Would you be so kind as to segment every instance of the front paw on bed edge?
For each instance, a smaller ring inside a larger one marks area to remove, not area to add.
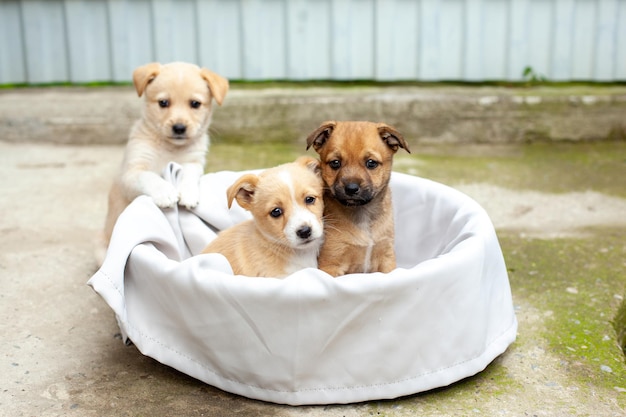
[[[178,201],[180,205],[185,207],[189,209],[197,206],[199,202],[199,190],[197,186],[190,186],[188,187],[184,187],[180,189],[179,194],[180,197]]]
[[[159,190],[155,190],[151,195],[154,202],[158,207],[163,208],[169,208],[173,207],[178,203],[179,199],[178,191],[174,187],[167,183],[168,186],[162,186]]]

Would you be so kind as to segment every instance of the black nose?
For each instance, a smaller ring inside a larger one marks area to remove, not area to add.
[[[345,185],[345,191],[347,195],[354,195],[358,193],[360,189],[359,184],[355,183],[347,183],[349,184]]]
[[[312,232],[311,227],[309,226],[304,226],[302,227],[296,231],[297,236],[303,239],[306,239],[310,237]]]
[[[184,124],[178,123],[176,125],[175,123],[172,127],[173,132],[178,135],[184,134],[186,131],[186,127]]]

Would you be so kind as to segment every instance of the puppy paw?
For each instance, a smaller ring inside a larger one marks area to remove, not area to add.
[[[175,187],[168,183],[166,183],[153,192],[151,196],[156,205],[161,208],[169,208],[174,207],[178,203],[179,199],[178,192]]]
[[[319,269],[327,273],[333,277],[336,277],[341,276],[346,274],[346,272],[344,268],[329,266],[318,266]]]
[[[199,189],[197,185],[189,185],[180,188],[179,193],[179,199],[178,203],[183,206],[189,209],[197,206],[199,202]]]

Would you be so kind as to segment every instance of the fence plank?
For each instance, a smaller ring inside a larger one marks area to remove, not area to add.
[[[626,23],[626,0],[621,0],[618,4],[618,11],[616,15],[617,22],[621,22],[617,25],[616,32],[616,45],[614,65],[614,80],[626,80]]]
[[[152,41],[152,9],[150,0],[109,0],[108,5],[109,26],[111,54],[112,81],[121,82],[131,80],[133,70],[141,65],[155,60],[154,45]]]
[[[507,62],[506,58],[507,54],[507,27],[508,3],[497,0],[485,0],[483,4],[481,20],[481,37],[479,47],[483,50],[482,57],[482,78],[488,80],[495,80],[502,79],[506,77]]]
[[[228,78],[243,79],[242,44],[241,11],[240,1],[235,0],[215,0],[211,1],[197,1],[199,19],[198,28],[199,60],[198,64]]]
[[[244,78],[252,80],[277,79],[286,79],[286,65],[287,61],[285,36],[286,32],[285,19],[285,6],[282,0],[249,0],[244,3],[242,11]]]
[[[193,0],[152,0],[153,27],[152,34],[154,40],[155,50],[155,60],[164,63],[176,61],[180,61],[197,62],[198,58],[197,53],[198,48],[196,42],[197,27],[195,1]]]
[[[439,61],[440,61],[438,78],[445,80],[457,80],[462,79],[463,73],[464,25],[465,13],[464,0],[445,0],[441,2],[440,25],[440,40]]]
[[[25,64],[24,47],[24,43],[22,35],[23,31],[20,9],[20,3],[17,1],[2,1],[0,7],[0,83],[23,83],[27,81],[27,68]]]
[[[420,46],[419,73],[420,79],[436,81],[439,75],[439,63],[441,44],[439,25],[441,17],[441,13],[440,0],[422,0],[422,4],[420,16]]]
[[[537,74],[548,77],[551,73],[552,51],[551,39],[553,16],[552,2],[546,2],[543,0],[531,0],[529,10],[528,50],[529,51],[528,64]]]
[[[523,69],[530,64],[529,59],[529,41],[528,37],[529,29],[529,0],[512,0],[511,3],[508,16],[509,34],[507,58],[507,71],[506,75],[507,79],[518,81],[522,80]]]
[[[597,4],[598,15],[596,25],[596,36],[595,40],[596,44],[596,54],[593,58],[594,64],[593,71],[594,79],[601,81],[609,81],[613,79],[614,75],[614,63],[616,59],[615,53],[616,51],[616,42],[615,35],[618,23],[617,17],[618,7],[616,0],[601,0]],[[626,24],[623,20],[622,25]]]
[[[28,74],[27,82],[32,83],[64,82],[69,80],[68,62],[63,2],[56,1],[32,1],[22,1],[23,20],[25,28],[24,33],[24,43],[26,62],[28,69]]]
[[[551,66],[551,70],[548,76],[550,80],[557,81],[564,81],[569,79],[571,75],[571,64],[573,49],[572,43],[573,21],[574,0],[556,0],[554,7],[553,36],[551,51],[552,49]]]
[[[578,80],[593,79],[593,64],[592,59],[595,55],[594,44],[596,9],[596,2],[592,0],[576,0],[574,7],[574,16],[573,47],[576,53],[572,62],[572,78]]]
[[[413,80],[418,79],[419,45],[419,2],[408,0],[377,0],[375,4],[375,52],[374,63],[375,79],[384,81],[403,80]]]
[[[374,79],[374,30],[375,24],[374,15],[375,5],[373,0],[333,0],[331,11],[332,54],[331,73],[332,78],[340,80],[359,79]]]
[[[107,3],[102,0],[75,0],[69,1],[65,0],[65,7],[70,82],[106,81],[111,79],[111,67],[108,26],[107,21]]]
[[[466,3],[465,28],[465,35],[464,64],[463,79],[469,81],[480,81],[484,79],[482,68],[483,55],[482,44],[482,32],[483,28],[482,15],[482,0],[468,0]]]
[[[287,1],[287,28],[287,38],[286,36],[288,54],[287,71],[288,78],[296,80],[319,79],[331,79],[331,51],[332,47],[330,15],[331,11],[331,5],[329,0],[297,0],[295,1]]]

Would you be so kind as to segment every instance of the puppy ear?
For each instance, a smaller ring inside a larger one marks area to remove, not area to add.
[[[409,154],[410,152],[407,143],[401,134],[394,128],[388,125],[381,123],[378,127],[379,134],[382,140],[395,152],[397,151],[399,147],[404,148]]]
[[[255,190],[259,179],[257,175],[251,174],[246,174],[240,178],[232,185],[227,190],[228,208],[231,208],[233,200],[236,199],[238,204],[244,209],[249,210],[251,206]]]
[[[216,102],[221,105],[223,101],[225,96],[229,89],[229,81],[225,78],[203,67],[200,71],[202,78],[206,80],[212,95]]]
[[[141,97],[145,89],[150,82],[160,73],[161,69],[161,64],[157,62],[153,62],[136,68],[133,72],[133,82],[136,90],[139,97]]]
[[[329,121],[325,122],[307,137],[307,151],[311,146],[317,151],[321,148],[331,135],[336,125],[336,121]]]
[[[311,171],[317,175],[321,177],[321,162],[317,159],[313,158],[309,156],[302,156],[297,158],[295,162],[303,166]]]

